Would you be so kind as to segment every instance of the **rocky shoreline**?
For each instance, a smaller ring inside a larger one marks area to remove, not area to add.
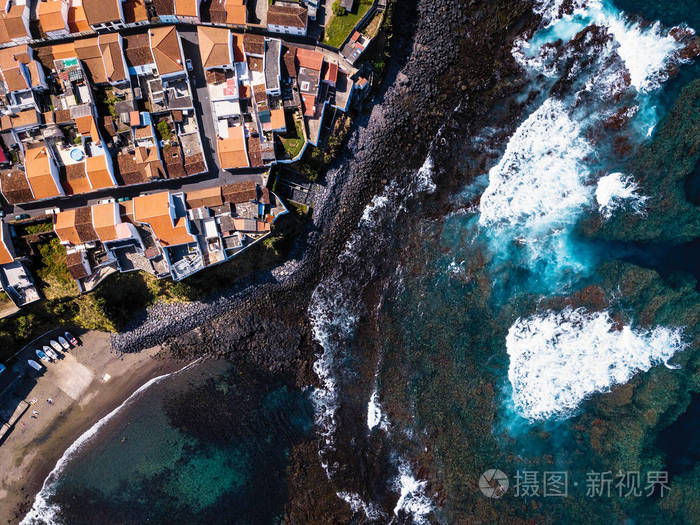
[[[486,0],[397,0],[393,5],[391,56],[385,83],[369,103],[374,105],[370,114],[358,115],[344,152],[328,172],[325,183],[313,199],[313,220],[297,239],[287,263],[271,271],[242,281],[208,302],[155,305],[129,329],[112,337],[113,348],[127,352],[163,343],[178,357],[190,358],[204,355],[241,359],[278,374],[300,388],[318,383],[311,366],[319,349],[312,336],[307,314],[310,297],[317,284],[333,269],[351,234],[355,231],[366,204],[391,180],[401,181],[420,168],[429,152],[433,157],[455,159],[453,172],[433,173],[433,180],[440,186],[426,206],[438,213],[445,199],[473,173],[477,174],[494,153],[477,151],[477,163],[466,167],[462,156],[475,150],[464,135],[464,130],[475,133],[488,123],[494,103],[517,91],[522,86],[518,68],[510,53],[510,41],[538,23],[529,3],[512,0],[495,4]],[[318,445],[314,440],[300,444],[292,453],[288,484],[291,497],[287,512],[290,523],[347,523],[352,517],[351,507],[337,497],[335,484],[326,477],[318,458]],[[499,122],[510,122],[519,114],[519,107],[500,108]],[[440,129],[440,140],[434,140]]]

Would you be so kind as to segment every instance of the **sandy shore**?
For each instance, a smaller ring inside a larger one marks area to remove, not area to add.
[[[177,370],[186,363],[155,357],[161,351],[157,346],[138,353],[117,355],[111,351],[109,334],[101,332],[88,332],[81,335],[82,346],[65,354],[63,359],[47,365],[45,373],[34,380],[25,381],[26,388],[19,393],[27,401],[36,400],[19,420],[0,448],[0,523],[17,524],[31,506],[44,481],[64,452],[77,438],[126,399],[138,388],[152,378]],[[40,413],[33,418],[33,411]]]

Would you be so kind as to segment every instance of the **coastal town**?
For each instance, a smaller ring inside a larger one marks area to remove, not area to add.
[[[0,283],[10,301],[3,301],[2,317],[42,298],[32,276],[33,245],[55,235],[65,250],[66,265],[80,292],[90,292],[112,273],[139,270],[177,282],[207,267],[227,261],[269,234],[274,221],[288,209],[275,192],[270,168],[300,160],[308,145],[317,147],[337,114],[344,113],[367,86],[367,79],[356,63],[372,37],[362,27],[377,26],[384,7],[381,3],[356,5],[347,0],[333,7],[345,11],[346,19],[313,0],[301,3],[230,0],[65,0],[11,1],[0,15],[0,187],[3,214],[0,250]],[[322,34],[338,32],[333,21],[357,21],[335,46],[324,44]]]
[[[340,142],[336,132],[353,106],[359,106],[369,91],[374,67],[360,59],[380,28],[386,6],[382,1],[353,0],[286,2],[229,0],[10,0],[0,11],[0,311],[0,319],[21,327],[0,357],[0,442],[5,450],[23,450],[26,440],[49,428],[46,422],[26,423],[39,417],[37,399],[54,411],[75,410],[85,397],[119,391],[161,369],[146,356],[126,357],[113,353],[107,333],[53,314],[74,307],[73,320],[91,314],[76,302],[104,288],[112,275],[143,275],[151,282],[181,283],[200,271],[242,258],[251,247],[273,240],[277,220],[295,207],[309,208],[300,199],[316,179],[304,176],[299,164],[313,153]],[[46,304],[43,324],[34,322],[35,310]],[[59,294],[53,288],[57,281],[63,289]],[[116,306],[130,311],[127,303]]]

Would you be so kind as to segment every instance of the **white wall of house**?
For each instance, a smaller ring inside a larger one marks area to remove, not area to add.
[[[268,30],[273,32],[285,34],[300,35],[306,35],[307,31],[307,27],[306,26],[302,28],[301,27],[287,26],[272,24],[268,24],[267,27]]]

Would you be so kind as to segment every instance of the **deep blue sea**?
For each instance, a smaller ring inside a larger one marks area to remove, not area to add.
[[[670,524],[697,523],[700,470],[697,463],[699,269],[700,135],[700,61],[688,56],[695,28],[700,30],[700,7],[697,1],[574,0],[575,12],[561,16],[558,0],[534,2],[544,21],[536,34],[515,41],[512,52],[530,81],[519,99],[527,101],[521,120],[503,143],[491,140],[503,130],[483,130],[478,137],[464,136],[475,152],[493,152],[492,165],[450,197],[443,216],[424,213],[424,204],[440,192],[433,181],[444,166],[430,155],[420,170],[391,183],[367,206],[334,271],[316,288],[308,312],[320,351],[313,366],[320,386],[303,393],[260,376],[249,381],[231,364],[205,362],[161,381],[142,392],[67,460],[35,505],[35,513],[66,523],[280,523],[287,500],[285,475],[293,445],[314,435],[321,436],[320,462],[343,500],[359,520],[376,523],[641,523]],[[480,484],[489,469],[501,470],[510,482],[501,498],[487,497]]]

